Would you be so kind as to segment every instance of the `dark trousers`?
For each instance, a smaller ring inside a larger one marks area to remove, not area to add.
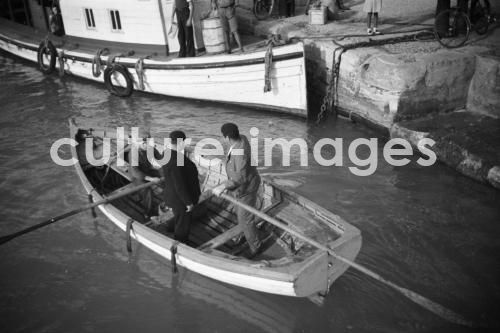
[[[436,25],[438,30],[438,33],[444,35],[448,30],[449,18],[447,17],[440,17],[439,21],[436,21]],[[436,13],[435,15],[437,16],[442,12],[446,10],[450,9],[450,0],[438,0],[437,3],[436,9]]]
[[[295,16],[295,0],[279,0],[278,5],[279,15],[288,17]]]
[[[194,57],[195,55],[194,41],[193,26],[188,26],[186,25],[190,12],[188,7],[181,9],[176,9],[177,22],[178,26],[178,39],[180,47],[179,53],[179,57]]]
[[[173,224],[174,232],[174,239],[185,243],[188,239],[192,218],[192,213],[186,211],[186,207],[181,206],[172,208],[174,216],[174,226]]]

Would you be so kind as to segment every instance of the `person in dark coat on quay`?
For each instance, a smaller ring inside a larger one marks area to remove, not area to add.
[[[164,189],[163,191],[165,204],[172,209],[174,216],[174,223],[169,226],[169,231],[174,233],[174,239],[185,243],[188,239],[190,227],[193,217],[193,207],[197,204],[201,194],[197,168],[195,164],[182,153],[182,148],[183,142],[186,138],[185,134],[181,131],[174,131],[170,134],[171,144],[171,153],[170,158],[166,164],[162,167],[161,172],[164,178]]]
[[[194,57],[195,55],[194,37],[193,22],[193,17],[194,9],[193,0],[173,0],[172,17],[172,22],[174,22],[174,14],[177,18],[178,32],[178,39],[180,47],[178,57]]]

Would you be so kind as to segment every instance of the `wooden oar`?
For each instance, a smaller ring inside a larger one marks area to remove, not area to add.
[[[392,282],[387,280],[376,273],[360,265],[337,254],[332,250],[326,246],[308,237],[293,229],[272,217],[244,203],[229,195],[223,193],[219,196],[239,206],[268,222],[271,224],[280,228],[287,232],[320,249],[326,251],[335,258],[347,264],[357,270],[389,286],[398,291],[415,303],[434,313],[444,319],[456,324],[463,325],[471,327],[475,327],[475,325],[458,314],[449,309],[414,292],[405,288],[399,286]]]
[[[118,190],[114,192],[109,196],[99,201],[81,207],[62,214],[40,223],[24,229],[9,235],[4,236],[0,237],[0,245],[5,243],[13,239],[22,235],[38,229],[56,222],[67,217],[77,214],[81,212],[115,200],[126,196],[136,192],[150,187],[162,181],[159,179],[154,181],[153,181],[139,185],[135,187],[122,190]]]

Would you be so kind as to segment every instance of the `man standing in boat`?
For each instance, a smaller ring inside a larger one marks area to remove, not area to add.
[[[174,24],[174,14],[177,18],[178,32],[178,40],[180,48],[178,57],[194,57],[195,55],[194,39],[193,24],[193,15],[194,9],[193,0],[174,0],[173,3],[171,23]]]
[[[225,164],[225,168],[228,180],[211,191],[218,196],[226,190],[230,191],[234,197],[238,198],[242,202],[253,207],[256,205],[257,195],[261,180],[256,167],[251,162],[251,149],[248,140],[244,135],[240,135],[237,125],[230,123],[226,123],[220,128],[224,139],[230,146]],[[253,257],[258,253],[261,243],[255,223],[255,218],[253,214],[238,205],[236,211],[238,222],[242,229],[246,239],[250,247],[249,257]]]
[[[163,191],[165,204],[172,209],[174,216],[174,224],[170,226],[168,231],[173,231],[175,239],[181,242],[186,242],[188,239],[190,227],[192,219],[192,212],[194,207],[198,202],[201,193],[198,175],[198,171],[196,165],[182,153],[183,143],[186,138],[185,134],[181,131],[174,131],[170,134],[171,146],[170,157],[168,161],[162,168],[162,172],[164,179],[164,187]]]

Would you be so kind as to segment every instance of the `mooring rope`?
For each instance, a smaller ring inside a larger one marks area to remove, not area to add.
[[[132,225],[134,221],[133,219],[129,219],[128,221],[127,219],[126,232],[126,244],[127,250],[130,254],[132,252],[131,237],[131,232],[133,228]]]
[[[272,90],[271,71],[273,60],[273,47],[280,44],[280,36],[278,35],[274,35],[274,34],[270,36],[270,38],[266,41],[267,47],[266,52],[264,60],[265,60],[265,78],[264,93],[268,92]]]
[[[104,48],[98,50],[95,55],[92,62],[92,73],[94,77],[99,77],[102,71],[101,70],[102,65],[101,60],[101,56],[104,52],[108,52],[110,51],[106,48]]]
[[[144,57],[140,57],[137,61],[135,65],[135,69],[138,77],[139,83],[138,81],[138,86],[140,90],[144,90],[145,89],[144,82],[144,61],[145,59],[149,59],[153,56],[152,54]]]
[[[172,271],[175,275],[178,272],[176,259],[177,249],[177,245],[180,243],[177,241],[175,241],[172,245],[170,250],[171,254]]]
[[[65,73],[64,66],[64,60],[65,54],[64,50],[61,50],[58,55],[59,69],[59,76],[62,77],[63,77]]]

